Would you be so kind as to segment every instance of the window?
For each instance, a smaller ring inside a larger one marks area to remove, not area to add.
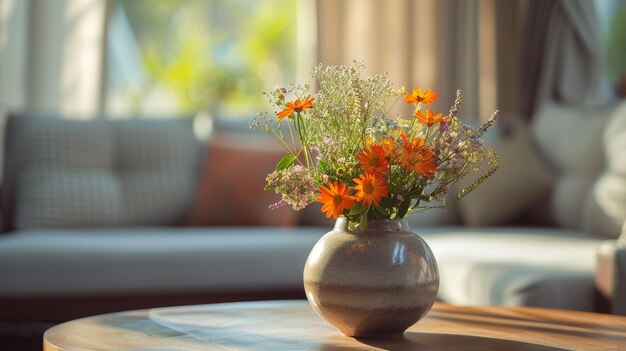
[[[142,114],[192,114],[198,111],[205,111],[215,115],[248,117],[255,112],[268,108],[261,92],[273,89],[275,85],[287,84],[296,80],[297,60],[297,1],[271,0],[118,0],[112,6],[109,20],[106,112],[115,115]]]
[[[626,0],[597,0],[595,2],[601,28],[602,37],[605,50],[606,70],[608,78],[611,84],[621,90],[621,95],[626,97]]]

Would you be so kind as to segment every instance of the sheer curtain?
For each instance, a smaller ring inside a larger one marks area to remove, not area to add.
[[[1,0],[0,5],[0,100],[4,110],[26,109],[38,111],[55,112],[70,116],[89,117],[101,111],[102,89],[104,78],[103,61],[105,46],[106,0]]]
[[[103,59],[105,47],[104,43],[106,15],[106,0],[0,0],[0,165],[4,152],[4,124],[8,111],[24,110],[58,113],[71,117],[90,118],[102,111],[102,90],[105,80]]]
[[[522,69],[522,89],[525,93],[521,105],[522,114],[529,119],[540,104],[547,100],[556,101],[572,105],[596,105],[606,103],[609,97],[603,86],[604,82],[603,69],[603,51],[601,43],[599,27],[593,2],[586,0],[530,0],[522,55],[524,59]]]
[[[508,30],[519,16],[513,11],[522,0],[500,2],[493,0],[343,0],[299,0],[308,6],[298,13],[310,15],[317,12],[317,41],[319,61],[328,64],[349,64],[352,59],[365,60],[369,74],[387,71],[395,84],[409,88],[415,85],[432,88],[442,94],[438,108],[445,111],[452,102],[456,89],[462,89],[465,97],[463,116],[477,121],[488,117],[491,110],[515,105],[515,78],[509,65],[515,64],[515,55],[509,54],[507,61],[499,58],[513,51],[505,45],[515,42],[516,30]],[[105,49],[107,0],[3,0],[0,6],[0,84],[0,101],[12,108],[26,108],[59,112],[74,115],[88,115],[102,111],[105,79]],[[315,41],[315,35],[302,31],[308,35],[307,41]]]
[[[393,82],[408,89],[414,85],[431,88],[441,94],[436,110],[447,111],[454,98],[456,89],[462,89],[464,97],[461,116],[476,123],[487,118],[502,102],[505,112],[513,111],[516,105],[514,88],[517,76],[509,73],[506,81],[499,79],[498,73],[517,71],[511,67],[517,63],[506,44],[515,41],[520,34],[520,18],[524,9],[522,0],[507,2],[507,7],[494,0],[391,0],[387,1],[367,0],[350,0],[344,1],[318,0],[318,49],[320,62],[327,64],[349,64],[352,59],[365,61],[368,74],[388,72]],[[502,86],[508,87],[505,92]]]
[[[0,2],[0,115],[3,115],[8,108],[22,108],[25,104],[25,82],[24,77],[26,70],[25,62],[26,54],[26,44],[28,16],[28,2],[16,0],[4,0]]]

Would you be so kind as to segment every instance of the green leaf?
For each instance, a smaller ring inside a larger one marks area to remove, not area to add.
[[[390,208],[394,207],[394,201],[390,198],[386,197],[381,199],[380,206],[382,206],[384,208]]]
[[[361,217],[359,225],[359,229],[362,231],[366,229],[368,221],[367,214],[368,213],[366,213],[361,216]]]
[[[294,164],[296,160],[296,156],[289,154],[291,155],[287,155],[280,160],[277,165],[275,169],[275,171],[281,171],[290,167]]]
[[[350,220],[349,223],[349,229],[352,230],[356,230],[358,225],[359,224],[354,221]]]
[[[405,216],[406,215],[411,203],[411,198],[407,197],[401,204],[398,210],[397,218],[404,218]]]
[[[326,173],[328,169],[328,162],[324,161],[325,160],[320,160],[319,163],[318,163],[322,172],[322,173]]]
[[[266,185],[264,188],[264,190],[272,190],[276,189],[276,186],[274,186]]]
[[[349,213],[350,216],[354,216],[359,214],[363,212],[366,208],[361,205],[361,203],[355,203],[351,209]]]
[[[384,208],[377,204],[372,205],[374,206],[375,211],[381,215],[381,216],[386,217],[388,216],[388,214],[386,210]]]

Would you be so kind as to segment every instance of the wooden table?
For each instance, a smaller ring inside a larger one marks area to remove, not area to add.
[[[316,315],[306,301],[269,301],[162,308],[102,315],[68,322],[49,329],[44,336],[44,350],[117,350],[121,351],[136,350],[260,350],[264,351],[293,350],[465,350],[626,350],[626,317],[579,312],[533,308],[481,307],[464,307],[436,304],[426,318],[410,328],[402,337],[383,339],[356,339],[344,336]]]

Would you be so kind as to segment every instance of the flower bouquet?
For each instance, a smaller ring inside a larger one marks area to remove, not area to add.
[[[345,217],[352,228],[366,228],[368,221],[378,219],[400,219],[411,213],[449,205],[461,199],[496,171],[499,162],[493,149],[485,149],[481,137],[494,122],[498,115],[498,110],[478,129],[462,123],[458,117],[461,95],[459,91],[452,107],[446,116],[428,108],[439,96],[429,89],[414,88],[410,91],[395,88],[385,74],[362,78],[363,63],[354,62],[352,67],[318,65],[313,71],[319,90],[312,96],[310,85],[294,85],[290,89],[280,88],[266,94],[273,105],[280,109],[273,114],[265,113],[254,119],[250,126],[262,129],[277,141],[286,152],[272,173],[267,176],[267,190],[274,190],[283,198],[269,208],[276,208],[287,204],[298,210],[313,202],[321,202],[323,211],[327,217]],[[389,109],[400,100],[414,107],[412,116],[389,118]],[[480,172],[478,176],[458,193],[448,197],[452,185],[471,174]]]
[[[288,204],[298,210],[315,201],[322,203],[322,211],[329,217],[338,218],[333,230],[320,238],[313,248],[305,264],[303,278],[306,295],[313,308],[324,318],[347,335],[369,337],[398,335],[422,318],[431,308],[438,294],[439,274],[434,255],[424,240],[409,229],[404,217],[410,213],[448,205],[461,199],[497,170],[497,157],[492,149],[485,150],[481,136],[496,121],[497,112],[483,125],[477,128],[462,124],[458,117],[461,95],[459,91],[449,114],[436,113],[427,107],[439,97],[432,90],[416,88],[409,92],[394,88],[386,74],[362,78],[363,64],[356,62],[352,67],[318,65],[312,75],[317,80],[318,90],[313,96],[309,85],[294,85],[290,89],[278,88],[268,95],[271,103],[280,109],[273,114],[263,114],[252,122],[252,127],[261,128],[278,142],[287,152],[267,179],[266,189],[277,191],[283,198],[271,208]],[[414,108],[411,116],[388,118],[390,107],[400,100]],[[480,172],[474,181],[449,199],[448,195],[453,184],[474,172]]]

